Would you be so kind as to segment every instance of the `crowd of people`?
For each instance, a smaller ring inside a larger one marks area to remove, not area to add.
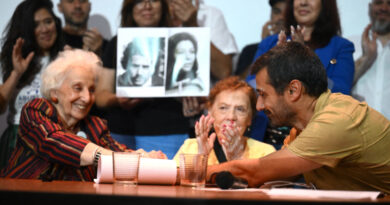
[[[116,86],[129,87],[163,86],[169,92],[198,92],[206,89],[199,75],[202,65],[198,63],[198,56],[203,54],[191,32],[179,32],[169,37],[166,49],[161,37],[137,37],[127,44],[119,60],[118,36],[105,40],[97,29],[88,29],[87,24],[92,5],[89,0],[60,0],[57,6],[64,19],[63,25],[54,13],[52,0],[23,0],[16,8],[4,32],[1,43],[0,65],[0,108],[2,113],[8,110],[8,127],[0,137],[0,177],[92,181],[96,176],[96,165],[100,156],[114,152],[140,152],[146,157],[177,160],[180,153],[202,153],[208,155],[208,180],[212,181],[214,172],[227,171],[248,181],[250,186],[258,187],[268,181],[284,179],[294,180],[303,175],[305,181],[320,189],[363,190],[377,190],[390,194],[390,155],[387,150],[390,145],[390,108],[386,106],[390,93],[389,75],[390,23],[390,0],[372,0],[368,5],[371,22],[362,33],[361,42],[352,42],[342,37],[340,20],[336,0],[269,0],[272,16],[262,28],[261,42],[246,46],[240,54],[237,66],[233,66],[233,56],[239,54],[234,38],[228,29],[222,13],[219,9],[207,5],[201,0],[123,0],[120,12],[120,28],[185,27],[210,27],[210,91],[208,97],[191,97],[128,98],[116,96]],[[352,56],[358,46],[362,48],[357,59]],[[118,62],[122,68],[122,74],[116,75]]]

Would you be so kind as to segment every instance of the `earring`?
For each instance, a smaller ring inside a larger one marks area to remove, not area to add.
[[[57,102],[58,104],[58,99],[55,97],[51,97],[51,101],[56,104]]]

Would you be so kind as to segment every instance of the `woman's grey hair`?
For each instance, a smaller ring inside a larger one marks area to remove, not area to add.
[[[73,69],[81,69],[89,73],[95,77],[95,83],[98,79],[99,71],[102,67],[102,63],[98,56],[97,56],[92,52],[86,51],[79,49],[75,49],[71,50],[67,50],[60,52],[58,56],[55,60],[51,62],[43,72],[41,78],[42,78],[41,91],[43,97],[50,100],[50,91],[54,89],[58,89],[62,84],[66,77],[68,72]]]

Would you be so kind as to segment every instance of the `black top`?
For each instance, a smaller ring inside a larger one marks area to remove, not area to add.
[[[189,130],[189,119],[183,116],[181,99],[175,98],[144,98],[142,102],[141,102],[130,110],[126,110],[119,107],[112,108],[102,116],[108,121],[109,130],[115,133],[129,135],[157,135],[180,134],[186,134]],[[102,57],[104,67],[112,69],[116,69],[116,58],[117,38],[115,35],[107,45]]]
[[[240,55],[235,73],[235,75],[239,75],[247,71],[248,68],[249,70],[249,66],[253,63],[255,54],[257,50],[259,42],[254,44],[251,44],[244,47]]]

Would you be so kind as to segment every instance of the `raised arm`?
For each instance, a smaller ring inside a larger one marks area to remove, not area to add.
[[[275,180],[280,180],[295,176],[314,169],[320,168],[322,165],[306,159],[300,157],[294,154],[287,149],[283,149],[276,152],[270,154],[264,157],[257,159],[236,160],[228,162],[218,165],[208,167],[207,172],[207,179],[210,179],[210,177],[213,173],[223,171],[230,171],[234,176],[246,179],[250,187],[258,187],[265,182]]]
[[[355,61],[355,71],[353,84],[355,84],[359,79],[372,65],[376,59],[377,57],[377,42],[376,44],[377,35],[374,31],[372,34],[372,38],[370,38],[369,33],[371,28],[371,24],[369,24],[365,29],[362,35],[361,45],[362,47],[362,51],[363,53],[361,57]]]
[[[0,104],[0,113],[4,113],[6,109],[7,104],[19,81],[19,80],[28,67],[34,55],[33,51],[29,53],[26,58],[23,58],[22,53],[22,48],[24,41],[22,38],[18,38],[13,48],[12,56],[13,68],[13,69],[10,75],[5,82],[1,85],[0,86],[0,93],[1,97]]]
[[[219,80],[223,79],[231,75],[232,71],[232,62],[233,54],[225,54],[212,43],[210,44],[211,52],[211,67],[210,67],[212,75]],[[175,17],[179,19],[185,27],[198,27],[197,16],[198,11],[199,7],[199,2],[197,0],[194,6],[190,0],[172,0],[170,4],[173,8]],[[218,22],[217,26],[212,28],[211,34],[212,36],[214,32],[217,36],[221,31],[226,33],[227,28],[225,22],[222,15],[218,15],[214,16],[208,16],[205,18],[214,18],[213,22]]]

